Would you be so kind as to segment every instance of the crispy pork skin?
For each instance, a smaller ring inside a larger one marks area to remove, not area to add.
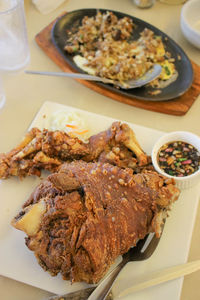
[[[78,281],[84,281],[88,283],[97,283],[104,275],[117,257],[128,251],[130,247],[135,246],[138,240],[143,238],[150,232],[155,232],[159,236],[162,223],[171,205],[179,196],[179,191],[175,186],[173,181],[161,176],[155,172],[148,171],[141,174],[134,175],[131,169],[122,169],[107,163],[90,163],[80,161],[63,164],[59,172],[48,176],[35,190],[24,205],[22,211],[12,220],[12,226],[27,233],[26,244],[34,253],[40,265],[53,276],[61,273],[64,279],[69,279],[73,282]]]

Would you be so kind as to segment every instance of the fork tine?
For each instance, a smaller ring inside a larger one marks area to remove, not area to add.
[[[149,234],[148,234],[142,239],[138,240],[137,245],[129,249],[129,251],[122,256],[123,258],[126,262],[131,261],[143,260],[143,256],[145,255],[141,252],[149,236]]]
[[[146,236],[143,240],[139,240],[134,250],[132,247],[133,251],[130,251],[130,254],[129,259],[133,261],[140,260],[144,260],[150,257],[154,252],[157,247],[158,244],[162,235],[165,223],[165,221],[164,221],[162,226],[162,230],[160,236],[161,237],[157,237],[155,233],[151,233]]]
[[[145,258],[143,259],[146,259],[150,257],[153,253],[157,247],[158,244],[160,240],[160,237],[156,237],[156,235],[154,234],[151,240],[145,250],[143,251],[142,252]]]
[[[138,241],[135,247],[131,248],[128,252],[123,255],[123,259],[127,260],[126,261],[126,262],[131,261],[139,261],[144,260],[148,258],[154,253],[155,249],[156,249],[161,237],[165,223],[165,221],[162,226],[162,231],[160,237],[157,237],[155,233],[150,233],[145,236],[145,238]]]
[[[150,257],[153,253],[157,247],[158,244],[162,235],[164,229],[165,223],[166,220],[163,220],[162,229],[159,237],[158,238],[154,232],[153,235],[149,243],[145,249],[141,249],[142,254],[143,252],[144,258],[145,259],[146,259]],[[149,235],[151,235],[150,233]]]

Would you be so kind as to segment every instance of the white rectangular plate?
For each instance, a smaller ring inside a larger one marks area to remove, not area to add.
[[[33,177],[29,177],[21,181],[15,177],[4,181],[0,181],[0,210],[1,214],[0,221],[0,274],[28,284],[57,294],[72,292],[88,285],[81,283],[70,284],[72,283],[62,280],[61,276],[52,277],[39,266],[33,254],[25,245],[24,240],[25,234],[11,227],[10,222],[20,209],[21,206],[41,179]],[[192,234],[198,202],[199,194],[199,186],[196,186],[191,189],[183,191],[179,199],[175,204],[166,223],[162,237],[158,246],[152,257],[145,261],[139,262],[135,262],[128,264],[120,276],[117,283],[114,288],[114,295],[117,295],[118,291],[130,286],[136,276],[174,265],[186,262]],[[82,118],[86,121],[90,129],[91,135],[108,128],[114,120],[114,119],[80,110],[51,102],[45,102],[39,111],[31,125],[31,127],[37,126],[41,129],[48,126],[48,120],[55,111],[60,110],[64,110],[68,112],[74,111],[79,113]],[[182,283],[182,279],[178,279],[173,281],[135,293],[134,300],[176,300],[180,299],[180,295]],[[163,133],[159,131],[128,123],[135,132],[140,144],[145,151],[150,155],[152,147],[155,142]],[[123,299],[132,300],[133,296],[128,296]]]

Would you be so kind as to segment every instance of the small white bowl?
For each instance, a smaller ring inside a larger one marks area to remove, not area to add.
[[[182,131],[178,131],[174,132],[168,133],[162,136],[155,144],[152,150],[152,161],[153,165],[157,172],[158,172],[164,176],[170,178],[174,178],[176,183],[177,187],[181,189],[186,189],[191,187],[196,184],[200,181],[200,169],[194,173],[190,175],[182,177],[178,177],[169,175],[163,171],[160,167],[158,163],[157,156],[160,149],[163,145],[170,142],[179,141],[183,141],[188,143],[192,145],[200,152],[200,137],[190,132]]]
[[[181,12],[181,16],[180,21],[181,29],[186,39],[192,44],[196,47],[200,49],[200,0],[190,0],[185,4],[183,6]]]

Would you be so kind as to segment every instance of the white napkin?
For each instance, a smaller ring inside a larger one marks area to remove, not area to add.
[[[64,0],[32,0],[32,1],[36,7],[41,13],[46,14],[47,14],[54,10],[64,2],[66,1]]]

